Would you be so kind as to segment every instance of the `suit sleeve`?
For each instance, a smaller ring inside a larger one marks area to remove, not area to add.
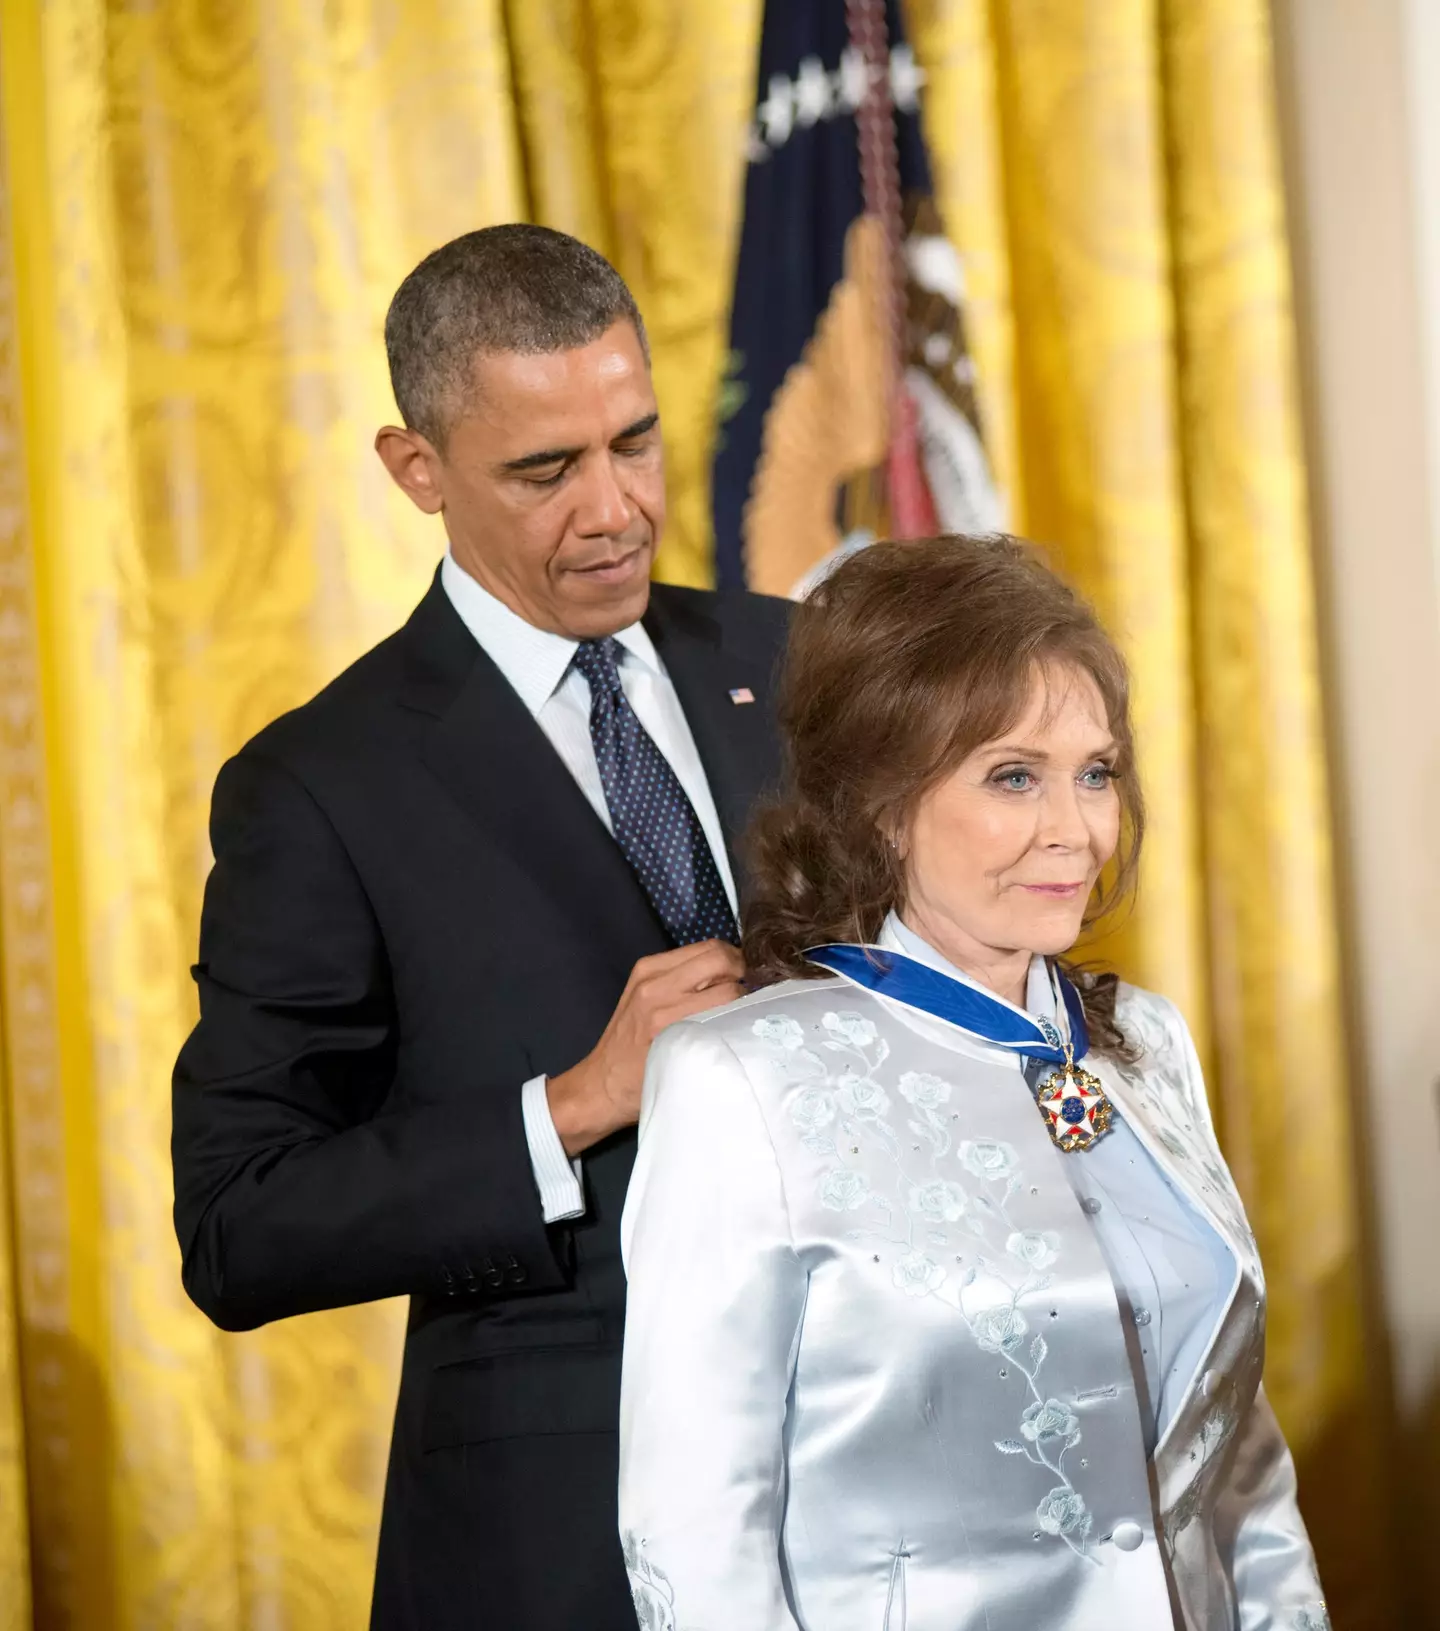
[[[394,1004],[384,942],[359,876],[332,825],[301,782],[279,763],[248,749],[222,769],[213,799],[211,833],[215,862],[206,890],[198,965],[200,1019],[177,1060],[173,1083],[175,1219],[189,1296],[222,1328],[244,1330],[284,1316],[404,1294],[501,1296],[564,1283],[564,1275],[546,1231],[527,1150],[519,1082],[484,1090],[484,1059],[476,1059],[477,1091],[460,1103],[391,1105],[398,1052]]]
[[[1215,1522],[1216,1541],[1234,1584],[1238,1616],[1237,1631],[1328,1631],[1329,1624],[1312,1549],[1298,1505],[1294,1465],[1282,1433],[1262,1388],[1253,1402],[1216,1505]]]
[[[683,1023],[664,1034],[652,1051],[645,1084],[638,1157],[621,1228],[629,1286],[621,1406],[620,1522],[627,1566],[642,1624],[745,1627],[747,1631],[797,1631],[783,1588],[780,1565],[786,1407],[806,1290],[806,1273],[792,1246],[779,1169],[759,1107],[740,1063],[722,1040],[703,1026]]]

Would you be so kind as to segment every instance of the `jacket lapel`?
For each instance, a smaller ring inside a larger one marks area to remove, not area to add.
[[[626,970],[664,934],[628,863],[538,724],[489,657],[479,648],[450,603],[437,579],[400,636],[406,647],[406,674],[400,704],[429,718],[420,743],[423,762],[461,808],[555,903],[592,945],[607,952]]]
[[[1245,1280],[1254,1244],[1240,1233],[1242,1214],[1229,1177],[1216,1164],[1193,1126],[1187,1134],[1183,1105],[1166,1103],[1159,1095],[1169,1096],[1169,1089],[1137,1085],[1132,1077],[1103,1059],[1086,1065],[1102,1076],[1107,1093],[1118,1111],[1177,1191],[1211,1224],[1233,1259],[1233,1276],[1223,1300],[1223,1307],[1181,1399],[1172,1409],[1167,1427],[1154,1452],[1157,1459],[1170,1446],[1198,1382],[1206,1374]]]
[[[657,584],[644,622],[673,684],[692,733],[715,802],[737,884],[744,894],[744,861],[740,843],[754,806],[779,771],[773,728],[774,653],[726,639],[713,608],[694,594]],[[736,701],[730,693],[748,690],[754,702]]]
[[[1215,1164],[1198,1129],[1186,1128],[1188,1113],[1182,1104],[1164,1102],[1170,1095],[1168,1088],[1137,1084],[1132,1077],[1104,1060],[1086,1062],[1086,1066],[1101,1075],[1112,1102],[1177,1191],[1211,1224],[1239,1264],[1248,1252],[1250,1241],[1238,1233],[1241,1214],[1230,1178]]]

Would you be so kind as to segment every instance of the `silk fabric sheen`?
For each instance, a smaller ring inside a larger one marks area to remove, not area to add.
[[[1095,1234],[1115,1287],[1140,1399],[1142,1430],[1148,1455],[1193,1379],[1234,1285],[1235,1261],[1219,1236],[1148,1154],[1121,1114],[1113,1115],[1110,1131],[1081,1157],[1061,1163]],[[957,982],[974,983],[891,913],[879,937],[879,945],[918,960]],[[1057,1000],[1052,971],[1045,958],[1034,957],[1027,978],[1026,1011],[1049,1019],[1068,1035],[1066,1005]],[[1054,1068],[1040,1059],[1019,1059],[1031,1092]]]
[[[1177,1012],[1160,998],[1127,990],[1122,1014],[1148,1055],[1136,1071],[1087,1060],[1149,1152],[1222,1237],[1237,1266],[1223,1315],[1150,1466],[1112,1278],[1087,1218],[1012,1059],[949,1025],[836,979],[786,984],[667,1032],[651,1055],[637,1163],[622,1231],[630,1283],[622,1410],[621,1526],[641,1625],[659,1631],[937,1631],[1152,1631],[1175,1623],[1189,1631],[1310,1630],[1326,1623],[1312,1559],[1295,1503],[1289,1458],[1259,1391],[1264,1298],[1252,1238],[1213,1139],[1194,1054]]]

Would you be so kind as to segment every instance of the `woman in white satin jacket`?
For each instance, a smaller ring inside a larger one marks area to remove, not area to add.
[[[1000,538],[877,545],[848,558],[796,613],[781,700],[791,757],[788,788],[756,824],[745,952],[759,992],[664,1032],[647,1071],[639,1154],[622,1228],[629,1282],[621,1431],[621,1524],[639,1624],[649,1631],[1321,1631],[1328,1623],[1285,1444],[1261,1389],[1265,1292],[1254,1240],[1215,1139],[1198,1062],[1182,1017],[1166,999],[1063,964],[1086,921],[1129,885],[1142,832],[1124,664],[1090,612],[1025,546]]]

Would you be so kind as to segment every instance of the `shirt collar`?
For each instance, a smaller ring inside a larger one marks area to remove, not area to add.
[[[579,642],[532,625],[487,590],[447,553],[441,565],[441,585],[462,622],[519,696],[532,716],[537,716],[565,678]],[[626,655],[657,674],[662,672],[654,646],[645,628],[638,621],[613,636]]]
[[[893,910],[887,917],[878,941],[883,948],[899,952],[999,1001],[1005,1001],[951,963],[899,919]],[[1050,1019],[1059,1026],[1063,1035],[1069,1036],[1068,1015],[1058,998],[1049,964],[1045,958],[1037,954],[1032,956],[1027,978],[1026,1011],[1032,1015]]]

